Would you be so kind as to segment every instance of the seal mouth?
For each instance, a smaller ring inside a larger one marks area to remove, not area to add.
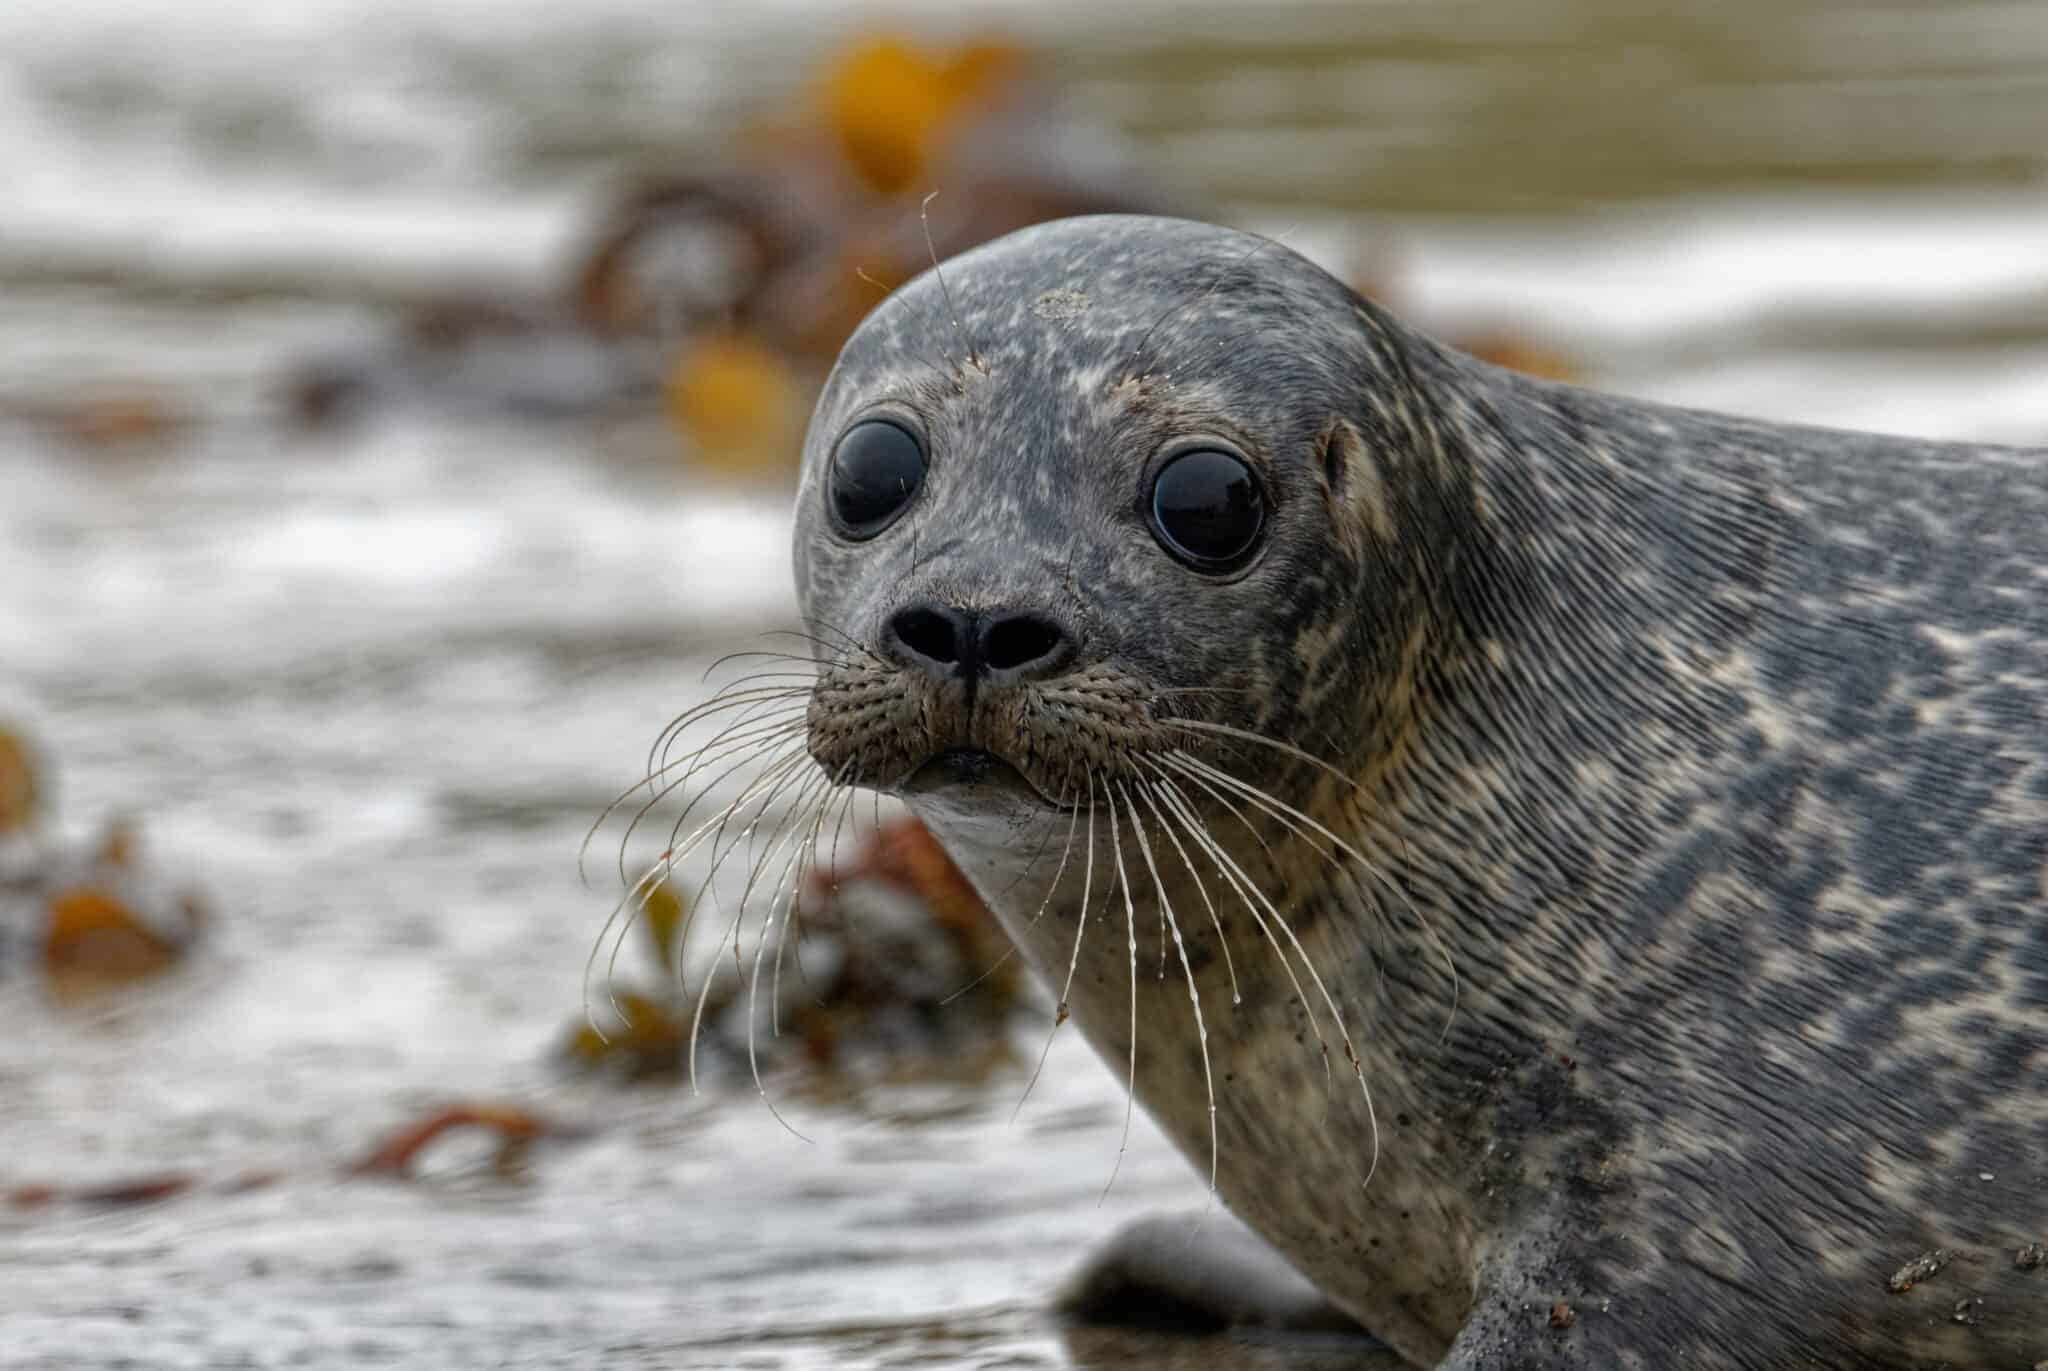
[[[1064,808],[1053,798],[1045,794],[1019,767],[995,752],[976,746],[953,746],[938,751],[916,767],[897,788],[905,798],[946,793],[960,799],[978,795],[1002,795],[1026,799],[1037,805],[1057,809]]]
[[[807,745],[814,761],[838,783],[911,798],[943,798],[951,805],[1012,811],[1018,802],[1062,812],[1091,807],[1090,796],[1106,782],[1142,780],[1150,772],[1138,759],[1174,750],[1181,743],[1176,732],[1155,719],[1157,693],[1148,683],[1119,670],[1098,666],[1069,671],[1054,680],[1013,684],[981,692],[970,708],[963,692],[875,661],[851,659],[829,665],[812,687],[806,710]]]

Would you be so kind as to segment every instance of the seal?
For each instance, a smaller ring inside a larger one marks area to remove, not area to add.
[[[797,503],[794,572],[816,650],[802,739],[829,782],[900,795],[967,875],[1079,1028],[1239,1218],[1408,1364],[1452,1368],[2018,1368],[2048,1358],[2048,1271],[2022,1257],[2048,1233],[2048,453],[1820,431],[1666,408],[1507,373],[1431,343],[1277,243],[1188,221],[1103,216],[1034,226],[951,260],[884,301],[848,342],[814,412]]]

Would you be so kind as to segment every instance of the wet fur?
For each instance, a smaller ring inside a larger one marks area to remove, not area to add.
[[[933,747],[974,741],[1010,758],[1037,788],[912,787],[908,798],[1056,989],[1083,1031],[1242,1218],[1411,1363],[1456,1368],[2017,1368],[2048,1357],[2048,1274],[2012,1260],[2048,1229],[2048,455],[1761,424],[1619,400],[1498,371],[1416,336],[1295,255],[1237,233],[1175,221],[1102,217],[1032,228],[958,259],[885,301],[849,344],[817,407],[798,506],[796,580],[819,640],[871,644],[887,614],[916,598],[1058,612],[1081,632],[1072,676],[977,708],[849,650],[826,650],[808,721],[812,752],[846,783],[898,789]],[[1242,574],[1217,583],[1168,559],[1145,528],[1138,492],[1163,446],[1197,432],[1226,434],[1256,462],[1272,509],[1268,545]],[[826,527],[819,481],[838,433],[875,411],[911,418],[929,437],[931,471],[910,515],[870,544],[847,544]],[[1957,1259],[1915,1290],[1888,1290],[1893,1271],[1936,1247]],[[1055,687],[1102,727],[1091,733],[1049,709]],[[1088,807],[1087,875],[1072,820]]]

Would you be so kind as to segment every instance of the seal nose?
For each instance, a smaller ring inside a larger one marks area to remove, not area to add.
[[[904,666],[920,669],[937,679],[986,680],[1003,685],[1047,677],[1064,666],[1073,654],[1074,640],[1065,627],[1046,615],[1022,611],[981,615],[938,604],[917,604],[895,613],[884,626],[882,646],[884,653]]]

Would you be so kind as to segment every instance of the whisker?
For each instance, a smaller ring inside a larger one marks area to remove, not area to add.
[[[716,700],[746,689],[761,688],[762,683],[776,682],[809,684],[815,682],[821,673],[820,664],[815,657],[760,651],[729,653],[706,668],[706,676],[726,664],[752,658],[771,658],[771,664],[741,673],[721,683],[717,691],[711,698]],[[828,670],[837,663],[826,663],[824,667]]]
[[[678,716],[649,746],[646,769],[649,775],[658,775],[684,733],[692,726],[736,710],[743,719],[750,710],[773,704],[806,702],[813,691],[814,677],[776,674],[780,679],[753,672],[699,707]]]
[[[802,902],[803,886],[800,881],[796,897],[791,904],[787,936],[778,943],[771,992],[771,1024],[776,1037],[780,1032],[780,984],[784,953],[793,943],[799,982],[805,992],[818,1002],[804,967],[802,949]],[[835,785],[841,793],[838,818],[835,822],[833,844],[829,861],[836,866],[839,832],[859,792],[835,780]],[[810,870],[805,873],[806,879],[815,874],[816,865],[814,861]]]
[[[1051,903],[1070,856],[1078,815],[1078,810],[1072,812],[1061,858],[1044,899],[1026,926],[1027,931],[1035,926],[1043,917]],[[970,981],[938,1002],[942,1007],[951,1004],[996,973],[1017,951],[1018,939],[1012,939],[1009,946],[991,965]],[[1005,889],[1004,893],[1013,888],[1043,855],[1047,842],[1042,841],[1039,850]],[[1053,827],[1048,820],[1046,836],[1048,842]]]
[[[761,738],[781,731],[800,732],[805,728],[808,698],[771,698],[751,703],[734,718],[725,722],[715,734],[680,757],[671,759],[668,754],[674,740],[664,749],[658,774],[665,776],[674,771],[677,783],[686,783],[700,771],[745,745],[758,744]]]
[[[587,890],[589,886],[587,867],[588,850],[599,830],[620,808],[626,800],[645,786],[650,785],[650,780],[638,781],[607,803],[597,818],[586,832],[579,847],[577,863],[579,880]],[[667,783],[660,787],[655,797],[636,814],[636,820],[647,812],[647,807],[657,803],[674,789],[674,783]],[[622,869],[624,862],[624,848],[622,843],[620,861]],[[621,870],[621,881],[629,880]]]
[[[840,817],[835,825],[833,838],[827,868],[833,874],[832,889],[838,889],[837,873],[840,869],[840,844],[845,824],[852,811],[853,802],[857,799],[859,792],[849,787],[847,794],[847,801],[841,811]]]
[[[1121,781],[1116,784],[1130,813],[1135,834],[1146,865],[1152,876],[1165,921],[1171,930],[1173,943],[1183,969],[1196,1025],[1207,1099],[1211,1152],[1209,1188],[1212,1201],[1216,1191],[1219,1154],[1217,1112],[1211,1063],[1207,1044],[1208,1036],[1196,982],[1182,937],[1148,840],[1129,792]]]
[[[665,765],[657,769],[654,764],[654,754],[650,752],[646,775],[623,790],[608,802],[587,831],[579,850],[578,869],[587,886],[587,872],[585,866],[589,845],[603,825],[628,800],[642,788],[656,783],[669,768]],[[715,700],[677,717],[686,719],[711,705],[721,703]],[[669,732],[665,728],[664,737]]]
[[[1162,771],[1162,782],[1189,830],[1219,864],[1219,872],[1239,895],[1261,933],[1275,953],[1316,1038],[1325,1071],[1325,1108],[1330,1107],[1334,1082],[1329,1044],[1316,1018],[1314,1007],[1273,929],[1276,924],[1287,937],[1329,1008],[1329,1013],[1357,1073],[1361,1071],[1341,1017],[1306,954],[1275,904],[1200,822],[1191,802]],[[1217,797],[1263,845],[1263,838],[1238,807],[1197,777],[1189,778]],[[1366,1087],[1360,1073],[1361,1090]]]
[[[730,821],[722,825],[713,838],[710,865],[699,885],[700,894],[707,889],[728,861],[743,848],[751,854],[756,850],[760,827],[783,794],[795,786],[790,804],[777,814],[773,834],[779,834],[784,830],[791,808],[799,804],[815,780],[823,776],[803,749],[793,746],[778,767],[773,786],[761,789],[757,781],[758,797],[750,800],[752,814],[728,842],[724,837]],[[740,899],[742,907],[751,893],[757,871],[750,861],[750,875]]]
[[[1078,910],[1075,934],[1069,967],[1058,998],[1053,1025],[1049,1032],[1034,1071],[1012,1114],[1012,1123],[1017,1118],[1044,1068],[1054,1038],[1059,1028],[1070,1016],[1071,985],[1075,975],[1091,896],[1094,861],[1094,781],[1092,773],[1086,773],[1089,791],[1086,807],[1088,818],[1085,853],[1084,886]]]
[[[1196,785],[1230,812],[1261,848],[1269,872],[1277,879],[1279,875],[1278,859],[1266,837],[1246,816],[1238,803],[1199,776],[1184,776],[1191,784]]]
[[[834,822],[834,857],[859,793],[818,768],[809,754],[807,719],[818,678],[856,662],[881,663],[873,650],[834,623],[813,620],[796,629],[772,630],[763,637],[787,639],[798,648],[762,647],[720,655],[703,670],[705,682],[738,669],[714,694],[669,719],[649,747],[643,777],[608,802],[579,847],[579,874],[587,875],[587,858],[596,834],[628,805],[638,804],[619,841],[619,874],[627,889],[599,929],[583,968],[585,1017],[590,1020],[598,960],[605,958],[605,991],[615,1015],[627,1019],[616,993],[617,963],[654,890],[691,864],[698,876],[677,920],[669,960],[677,996],[687,997],[688,947],[701,910],[731,903],[731,924],[716,943],[732,942],[735,974],[746,994],[748,1062],[755,1087],[780,1125],[801,1137],[768,1096],[760,1065],[759,991],[772,942],[771,1031],[780,1034],[782,969],[791,942],[801,940],[800,923],[827,822]],[[673,797],[686,799],[670,824],[666,849],[634,879],[627,878],[627,860],[640,827]],[[686,1066],[693,1091],[702,1094],[698,1075],[703,1030],[723,958],[714,954],[693,997]],[[758,941],[749,962],[742,933],[758,910]],[[747,864],[734,898],[725,875],[736,857]],[[701,726],[710,736],[699,743],[686,737]],[[742,777],[736,794],[723,794],[735,777]],[[805,976],[803,952],[798,946],[798,975]]]
[[[749,901],[761,877],[773,862],[776,854],[801,827],[796,817],[815,799],[814,793],[821,785],[829,791],[832,779],[821,771],[807,776],[796,794],[778,818],[766,837],[758,840],[763,853],[750,863],[749,875],[740,895],[740,901],[743,905]],[[750,854],[756,846],[755,835],[759,830],[750,830],[747,839]],[[777,890],[781,886],[778,874]]]
[[[756,1054],[759,972],[784,896],[784,890],[794,870],[795,882],[789,896],[793,900],[800,895],[807,854],[815,849],[815,829],[806,835],[806,822],[798,818],[815,804],[817,813],[808,823],[820,823],[833,790],[833,780],[821,772],[807,778],[764,842],[762,855],[754,861],[736,906],[742,917],[736,918],[733,930],[734,973],[745,974],[740,936],[741,921],[760,877],[785,847],[790,851],[778,873],[769,896],[768,914],[758,934],[752,975],[749,980],[747,1023],[749,1060],[757,1090],[761,1089]],[[779,1006],[771,1005],[772,1026],[779,1037]]]
[[[744,660],[766,660],[803,666],[815,673],[817,663],[814,655],[781,652],[763,649],[747,649],[724,654],[714,660],[705,670],[701,679],[708,681],[712,674],[728,663]]]
[[[1118,815],[1114,797],[1105,789],[1105,797],[1109,810],[1118,881],[1123,894],[1127,917],[1127,945],[1129,964],[1129,1057],[1126,1108],[1119,1150],[1108,1181],[1098,1203],[1105,1201],[1118,1173],[1127,1148],[1134,1107],[1137,1025],[1135,908],[1121,850]]]
[[[882,294],[884,304],[894,293],[894,289],[876,278],[862,265],[855,265],[854,273],[858,279],[873,287]],[[878,304],[875,308],[879,311],[882,304]]]
[[[757,1092],[778,1123],[793,1135],[808,1142],[808,1138],[787,1122],[770,1097],[761,1078],[758,1055],[758,990],[762,964],[780,910],[786,926],[788,914],[801,892],[804,867],[814,853],[817,837],[837,784],[834,777],[823,777],[823,784],[814,803],[815,811],[806,828],[800,824],[794,832],[800,835],[778,878],[768,916],[758,935],[748,991],[747,1042],[750,1073]],[[788,890],[789,908],[783,906],[785,886]]]
[[[618,941],[612,944],[612,954],[604,966],[604,988],[614,1011],[618,1013],[618,999],[613,989],[618,977],[618,955],[625,946],[640,912],[647,907],[647,897],[644,893],[631,908],[624,926],[618,932]],[[674,976],[679,989],[682,982],[682,949],[678,947],[674,961]],[[694,849],[693,841],[677,859]],[[738,805],[745,802],[745,796],[732,802]],[[684,922],[685,931],[689,922]],[[670,848],[674,854],[674,843]],[[692,901],[692,911],[696,907]]]
[[[810,759],[803,737],[794,737],[770,752],[768,761],[761,764],[761,770],[742,790],[742,798],[721,813],[727,821],[757,793],[762,784],[777,775],[785,775],[792,768],[800,770],[803,762]],[[697,796],[685,805],[672,826],[670,847],[675,846],[675,839],[699,802],[711,795],[726,778],[757,761],[758,748],[728,766],[702,788]],[[714,841],[714,855],[717,849]]]
[[[772,753],[766,765],[738,794],[723,807],[711,813],[686,840],[681,833],[697,803],[712,792],[709,787],[687,806],[672,827],[664,861],[674,864],[691,854],[707,837],[722,831],[731,818],[752,802],[770,783],[796,769],[808,758],[799,741],[793,741]],[[749,758],[733,764],[717,778],[713,786],[754,759]],[[681,989],[681,964],[679,960],[676,965],[677,988]],[[702,899],[701,889],[693,899]]]
[[[1155,783],[1139,783],[1138,793],[1152,811],[1161,828],[1180,856],[1207,908],[1226,964],[1231,991],[1231,1002],[1234,1007],[1242,1002],[1228,940],[1224,936],[1217,910],[1189,854],[1156,802],[1152,792]]]
[[[811,692],[811,683],[792,680],[789,684],[734,685],[696,707],[677,716],[650,745],[646,768],[649,775],[660,775],[668,769],[668,759],[676,742],[689,727],[736,709],[743,719],[754,709],[781,704],[797,704],[807,702]]]
[[[1368,1185],[1376,1171],[1379,1154],[1379,1131],[1369,1089],[1366,1084],[1360,1059],[1343,1018],[1322,979],[1291,928],[1284,920],[1276,920],[1302,960],[1304,968],[1328,1006],[1364,1098],[1372,1134],[1372,1162],[1362,1184]],[[1319,829],[1321,825],[1254,786],[1186,754],[1177,752],[1164,758],[1169,765],[1207,773],[1220,784],[1237,791],[1256,806],[1275,805]],[[1321,830],[1334,841],[1336,836]]]
[[[1058,811],[1048,811],[1036,820],[1042,825],[1037,847],[1028,861],[1020,866],[1016,875],[997,892],[996,900],[987,902],[992,904],[1000,900],[1018,887],[1046,852],[1057,829],[1056,819]]]
[[[687,1067],[686,1073],[692,1095],[699,1097],[702,1093],[697,1072],[697,1052],[703,1018],[712,987],[715,981],[723,959],[721,954],[712,958],[694,1003],[687,1043],[686,1059]],[[736,939],[740,923],[744,916],[744,907],[735,910],[730,932]],[[718,945],[722,948],[726,935],[721,934]]]
[[[693,1095],[701,1095],[697,1064],[702,1022],[720,957],[714,960],[698,993],[692,1015],[687,1050],[687,1073]],[[739,938],[752,885],[751,878],[747,889],[736,903],[733,922],[719,940],[721,947],[729,937],[733,945],[735,972],[742,977],[746,976],[743,953]],[[792,803],[793,808],[805,804],[811,786],[820,783],[829,784],[829,778],[820,771],[805,776]],[[759,821],[759,815],[722,855],[718,854],[714,843],[714,869],[753,832]],[[705,885],[712,878],[707,875]]]
[[[811,704],[811,686],[793,683],[793,687],[762,687],[730,697],[726,707],[714,713],[703,713],[663,740],[649,755],[648,777],[661,777],[673,771],[680,760],[687,760],[749,724],[771,717],[788,717],[805,713]],[[676,746],[690,726],[711,721],[720,713],[732,713],[719,727],[717,734],[676,758]]]
[[[816,625],[838,635],[840,642],[836,643],[803,630],[791,629],[770,630],[761,634],[764,638],[787,637],[796,638],[832,655],[836,659],[841,659],[849,649],[870,661],[879,661],[872,649],[844,629],[820,619]]]
[[[809,684],[796,684],[800,680],[807,682],[812,678],[790,674],[787,685],[752,684],[757,674],[727,684],[709,698],[681,712],[668,722],[650,745],[645,770],[656,775],[656,757],[664,755],[671,741],[692,724],[728,710],[741,707],[748,701],[771,696],[793,698],[809,694]]]
[[[675,778],[665,782],[635,814],[620,837],[619,858],[622,880],[627,851],[640,826],[664,800],[688,783],[699,770],[738,755],[740,759],[714,779],[683,810],[678,822],[683,822],[699,800],[714,792],[718,783],[766,751],[772,758],[785,752],[802,739],[802,719],[782,716],[770,719],[744,720],[734,724],[700,749],[672,765],[690,764]],[[739,728],[746,731],[729,737]]]
[[[801,786],[810,774],[804,769],[811,759],[803,749],[794,746],[747,785],[741,795],[716,814],[706,819],[692,836],[686,851],[693,851],[698,844],[708,840],[712,846],[709,865],[690,898],[689,920],[708,898],[718,903],[713,883],[724,864],[745,838],[755,831],[770,806],[793,784]],[[731,843],[725,843],[725,836],[738,812],[751,806],[754,812]],[[682,958],[676,960],[675,986],[679,995],[686,994]]]
[[[1275,922],[1282,921],[1278,909],[1200,820],[1191,801],[1157,763],[1151,763],[1160,774],[1161,796],[1182,821],[1184,828],[1217,864],[1218,872],[1240,900],[1279,962],[1317,1042],[1326,1077],[1325,1098],[1329,1100],[1333,1082],[1329,1046],[1316,1015],[1315,1008],[1295,970],[1293,962],[1271,928],[1267,915]]]
[[[1277,873],[1278,865],[1271,848],[1257,826],[1250,821],[1238,804],[1198,774],[1187,773],[1186,778],[1206,792],[1229,811],[1264,850],[1269,866]],[[1310,848],[1326,858],[1363,897],[1363,891],[1353,873],[1341,863],[1337,862],[1333,852],[1322,847],[1313,833],[1301,824],[1283,816],[1262,811],[1308,843]],[[1434,931],[1418,917],[1418,924],[1435,939]],[[1450,1024],[1448,1018],[1440,1042],[1448,1035]],[[1457,1004],[1454,977],[1453,1014]]]
[[[714,735],[677,759],[669,757],[675,738],[663,743],[658,767],[650,768],[650,789],[658,779],[660,793],[637,813],[620,844],[622,854],[637,826],[667,794],[688,783],[701,771],[736,753],[756,752],[774,733],[800,734],[804,720],[804,700],[771,698],[749,703],[736,717],[725,722]]]
[[[1405,906],[1418,927],[1429,937],[1444,961],[1451,985],[1451,1007],[1438,1042],[1446,1041],[1455,1019],[1460,998],[1460,979],[1448,945],[1406,892],[1375,863],[1320,825],[1314,826],[1333,844],[1348,854],[1388,893]],[[1313,765],[1346,787],[1358,797],[1369,802],[1372,796],[1355,779],[1324,760],[1294,745],[1252,731],[1201,720],[1170,718],[1161,721],[1165,724],[1259,744]],[[1311,824],[1304,814],[1298,816]]]
[[[584,966],[580,985],[582,1018],[596,1034],[600,1042],[609,1045],[610,1038],[591,1012],[590,981],[597,961],[614,926],[627,906],[641,904],[668,873],[668,858],[665,853],[663,858],[655,862],[613,906],[593,942]],[[614,997],[610,1002],[615,1013],[621,1012]]]
[[[1293,744],[1252,731],[1214,722],[1177,717],[1160,719],[1162,725],[1185,728],[1263,745],[1315,766],[1328,775],[1354,789],[1360,789],[1355,780],[1327,761]]]
[[[920,208],[920,219],[933,271],[941,290],[954,329],[964,347],[967,363],[986,374],[986,364],[982,361],[962,325],[936,252],[929,219],[929,206],[938,196],[940,192],[934,191],[924,196]]]
[[[748,804],[754,793],[774,775],[800,760],[808,760],[807,753],[795,752],[775,763],[686,840],[680,838],[683,819],[678,819],[667,850],[612,908],[600,930],[585,964],[583,986],[583,1013],[603,1042],[610,1042],[589,1011],[589,978],[609,934],[622,915],[626,916],[607,963],[606,985],[608,1002],[616,1015],[626,1018],[613,990],[616,961],[633,924],[654,886],[673,872],[675,865],[689,855],[706,836],[721,830],[734,812]],[[702,896],[702,889],[686,908],[681,937],[686,935],[687,927]],[[674,972],[679,990],[683,973],[680,954],[674,961]]]

